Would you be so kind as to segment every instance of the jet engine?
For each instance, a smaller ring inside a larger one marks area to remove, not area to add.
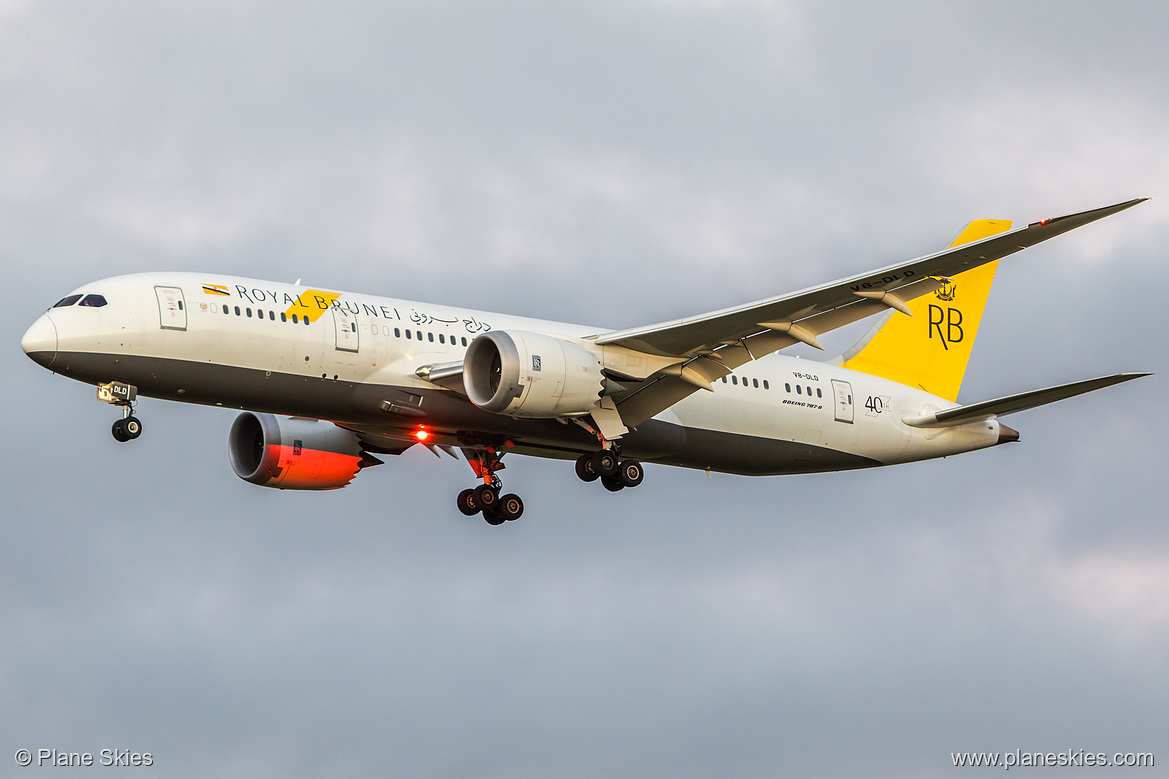
[[[600,359],[583,346],[561,338],[528,331],[492,331],[478,336],[470,344],[464,358],[463,381],[469,399],[480,408],[518,418],[552,418],[585,414],[591,410],[602,393],[604,379]]]
[[[337,489],[348,485],[361,468],[382,463],[363,450],[356,435],[329,422],[305,418],[282,418],[274,415],[245,412],[235,419],[229,435],[229,458],[234,471],[241,478],[253,484],[282,489],[315,490]]]

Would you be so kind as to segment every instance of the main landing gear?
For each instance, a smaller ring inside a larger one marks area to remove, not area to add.
[[[576,472],[581,481],[590,482],[599,479],[604,487],[611,492],[616,492],[628,487],[635,487],[641,484],[644,478],[644,470],[640,462],[632,459],[620,460],[617,452],[613,449],[603,449],[598,451],[582,455],[576,460]]]
[[[476,459],[467,459],[477,476],[483,479],[483,484],[460,492],[457,499],[458,508],[463,515],[471,516],[481,513],[488,524],[497,525],[520,518],[524,509],[523,502],[518,495],[512,493],[501,495],[502,483],[496,472],[504,467],[501,461],[502,454],[490,448],[476,453]]]
[[[138,438],[142,431],[142,425],[139,419],[133,415],[133,407],[136,396],[136,390],[134,386],[118,382],[98,385],[98,399],[104,402],[121,407],[123,414],[123,418],[115,421],[112,427],[112,436],[119,442],[127,442]]]

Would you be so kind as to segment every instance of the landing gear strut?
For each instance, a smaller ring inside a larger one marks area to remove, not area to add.
[[[118,382],[113,382],[106,384],[98,385],[98,399],[104,402],[121,407],[124,416],[112,424],[112,436],[119,442],[125,442],[136,439],[141,435],[142,425],[139,419],[133,415],[133,408],[136,397],[136,390],[134,386]]]
[[[642,483],[644,476],[644,471],[640,462],[633,459],[620,460],[616,449],[603,449],[598,451],[582,455],[576,460],[576,473],[581,480],[589,482],[599,479],[607,490],[616,492],[627,487],[635,487]]]
[[[522,515],[524,508],[523,502],[518,495],[512,493],[501,495],[502,483],[496,472],[504,467],[502,463],[502,454],[491,448],[473,453],[476,458],[467,460],[478,477],[482,478],[484,484],[461,491],[457,499],[457,505],[461,513],[470,517],[480,512],[488,524],[497,525],[517,519]]]

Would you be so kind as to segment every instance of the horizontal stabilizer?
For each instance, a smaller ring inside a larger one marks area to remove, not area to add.
[[[912,427],[929,428],[956,426],[983,419],[998,417],[1047,404],[1151,374],[1147,373],[1121,373],[1023,393],[974,404],[966,405],[918,417],[903,419],[904,423]]]

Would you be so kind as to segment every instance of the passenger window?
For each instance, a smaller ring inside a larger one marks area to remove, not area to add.
[[[222,310],[225,315],[230,315],[230,307],[225,305]]]
[[[406,330],[405,335],[407,339],[412,339],[412,331]]]
[[[423,338],[421,331],[415,331],[417,340],[421,341]]]
[[[107,301],[102,295],[94,294],[89,294],[84,297],[79,304],[80,306],[91,307],[103,307],[107,305]]]
[[[812,389],[809,385],[806,389],[806,394],[809,396],[813,395],[812,394]]]
[[[286,322],[287,320],[287,316],[285,312],[280,313],[281,322]]]
[[[177,301],[177,306],[180,311],[184,308],[183,302],[181,299]]]
[[[822,392],[820,388],[816,388],[816,394],[818,398],[822,398]]]
[[[299,323],[298,320],[298,315],[294,313],[293,315],[292,313],[292,322],[295,324]]]
[[[306,326],[310,324],[310,320],[306,314],[303,319],[302,321]]]
[[[736,376],[732,375],[731,379],[733,384],[737,386],[738,384],[738,380]]]
[[[434,342],[434,335],[432,332],[428,332],[427,335],[428,339],[430,342]]]
[[[789,393],[791,392],[791,387],[790,383],[785,383],[785,391]]]
[[[800,385],[796,385],[796,394],[802,394],[802,389]]]
[[[240,316],[241,312],[240,307],[236,306],[234,308],[234,312],[236,316]]]
[[[752,386],[755,388],[759,388],[759,383],[758,379],[752,379]]]
[[[466,337],[462,337],[461,340],[461,345],[464,347],[468,346],[468,342]]]
[[[247,317],[250,318],[252,317],[252,310],[249,306],[245,309]]]
[[[394,330],[394,335],[397,339],[401,337],[401,333],[399,328],[395,327]]]
[[[769,388],[769,384],[767,380],[763,380],[763,388],[766,390],[770,389]]]
[[[53,308],[72,306],[80,300],[82,296],[79,294],[78,294],[65,297],[56,303]]]
[[[724,384],[729,382],[726,376],[724,375],[721,380]]]
[[[439,334],[439,343],[441,344],[445,344],[445,338],[444,334]]]

